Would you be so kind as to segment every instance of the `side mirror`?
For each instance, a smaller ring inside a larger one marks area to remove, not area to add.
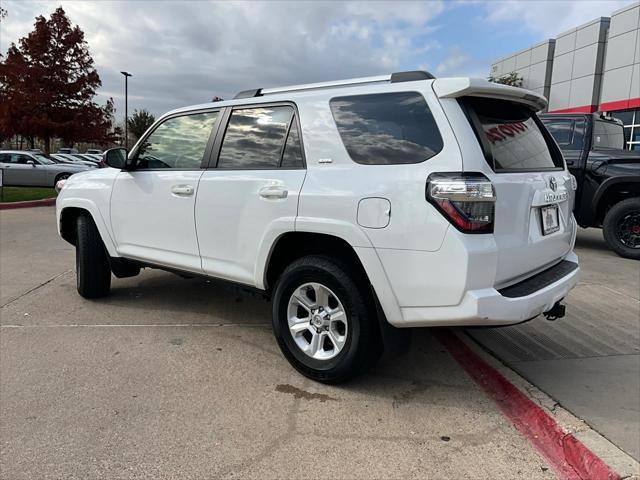
[[[32,166],[32,167],[36,167],[36,162],[33,160],[27,160],[26,164],[28,164]]]
[[[119,147],[117,148],[109,149],[103,153],[103,160],[108,166],[112,168],[121,169],[125,168],[127,161],[127,152],[126,148]]]

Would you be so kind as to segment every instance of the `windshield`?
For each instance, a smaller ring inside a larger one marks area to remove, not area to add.
[[[487,158],[494,171],[499,172],[532,171],[562,168],[562,159],[556,155],[552,155],[545,134],[541,129],[533,111],[525,105],[504,100],[476,97],[467,97],[463,100]]]
[[[36,154],[32,155],[38,160],[38,162],[45,165],[52,164],[56,163],[45,155],[43,154]]]
[[[615,122],[611,121],[596,120],[594,123],[592,144],[593,148],[603,148],[624,149],[624,135],[623,126]]]

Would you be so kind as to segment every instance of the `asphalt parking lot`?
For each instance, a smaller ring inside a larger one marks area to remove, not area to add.
[[[75,294],[74,249],[56,236],[53,207],[1,212],[0,221],[0,475],[5,479],[49,478],[555,478],[547,464],[427,330],[417,331],[409,355],[380,365],[369,374],[345,386],[332,387],[313,383],[293,371],[278,350],[269,327],[270,305],[260,298],[202,279],[182,279],[167,273],[147,270],[134,279],[114,280],[112,296],[98,301],[87,301]]]

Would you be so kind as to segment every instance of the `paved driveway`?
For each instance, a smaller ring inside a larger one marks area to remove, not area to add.
[[[1,478],[198,478],[553,478],[547,465],[426,330],[417,333],[409,356],[382,364],[371,373],[345,386],[331,387],[313,383],[294,372],[278,351],[269,327],[269,305],[265,300],[198,279],[185,280],[167,273],[147,270],[133,279],[114,280],[113,296],[99,301],[87,301],[76,295],[72,248],[56,237],[52,208],[0,212],[0,285],[2,292],[0,339],[0,466]]]

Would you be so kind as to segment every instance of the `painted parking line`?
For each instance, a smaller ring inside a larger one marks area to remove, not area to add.
[[[512,422],[515,427],[538,451],[555,471],[559,478],[566,480],[619,480],[623,478],[590,450],[571,433],[558,424],[545,410],[531,400],[500,373],[486,362],[449,329],[437,332],[438,339],[473,380],[495,401],[502,412]]]
[[[0,329],[35,329],[58,328],[143,328],[147,327],[152,328],[159,328],[170,327],[174,328],[195,327],[241,327],[264,328],[269,328],[271,324],[265,323],[185,323],[183,324],[67,324],[35,325],[28,325],[12,324],[0,325]]]

